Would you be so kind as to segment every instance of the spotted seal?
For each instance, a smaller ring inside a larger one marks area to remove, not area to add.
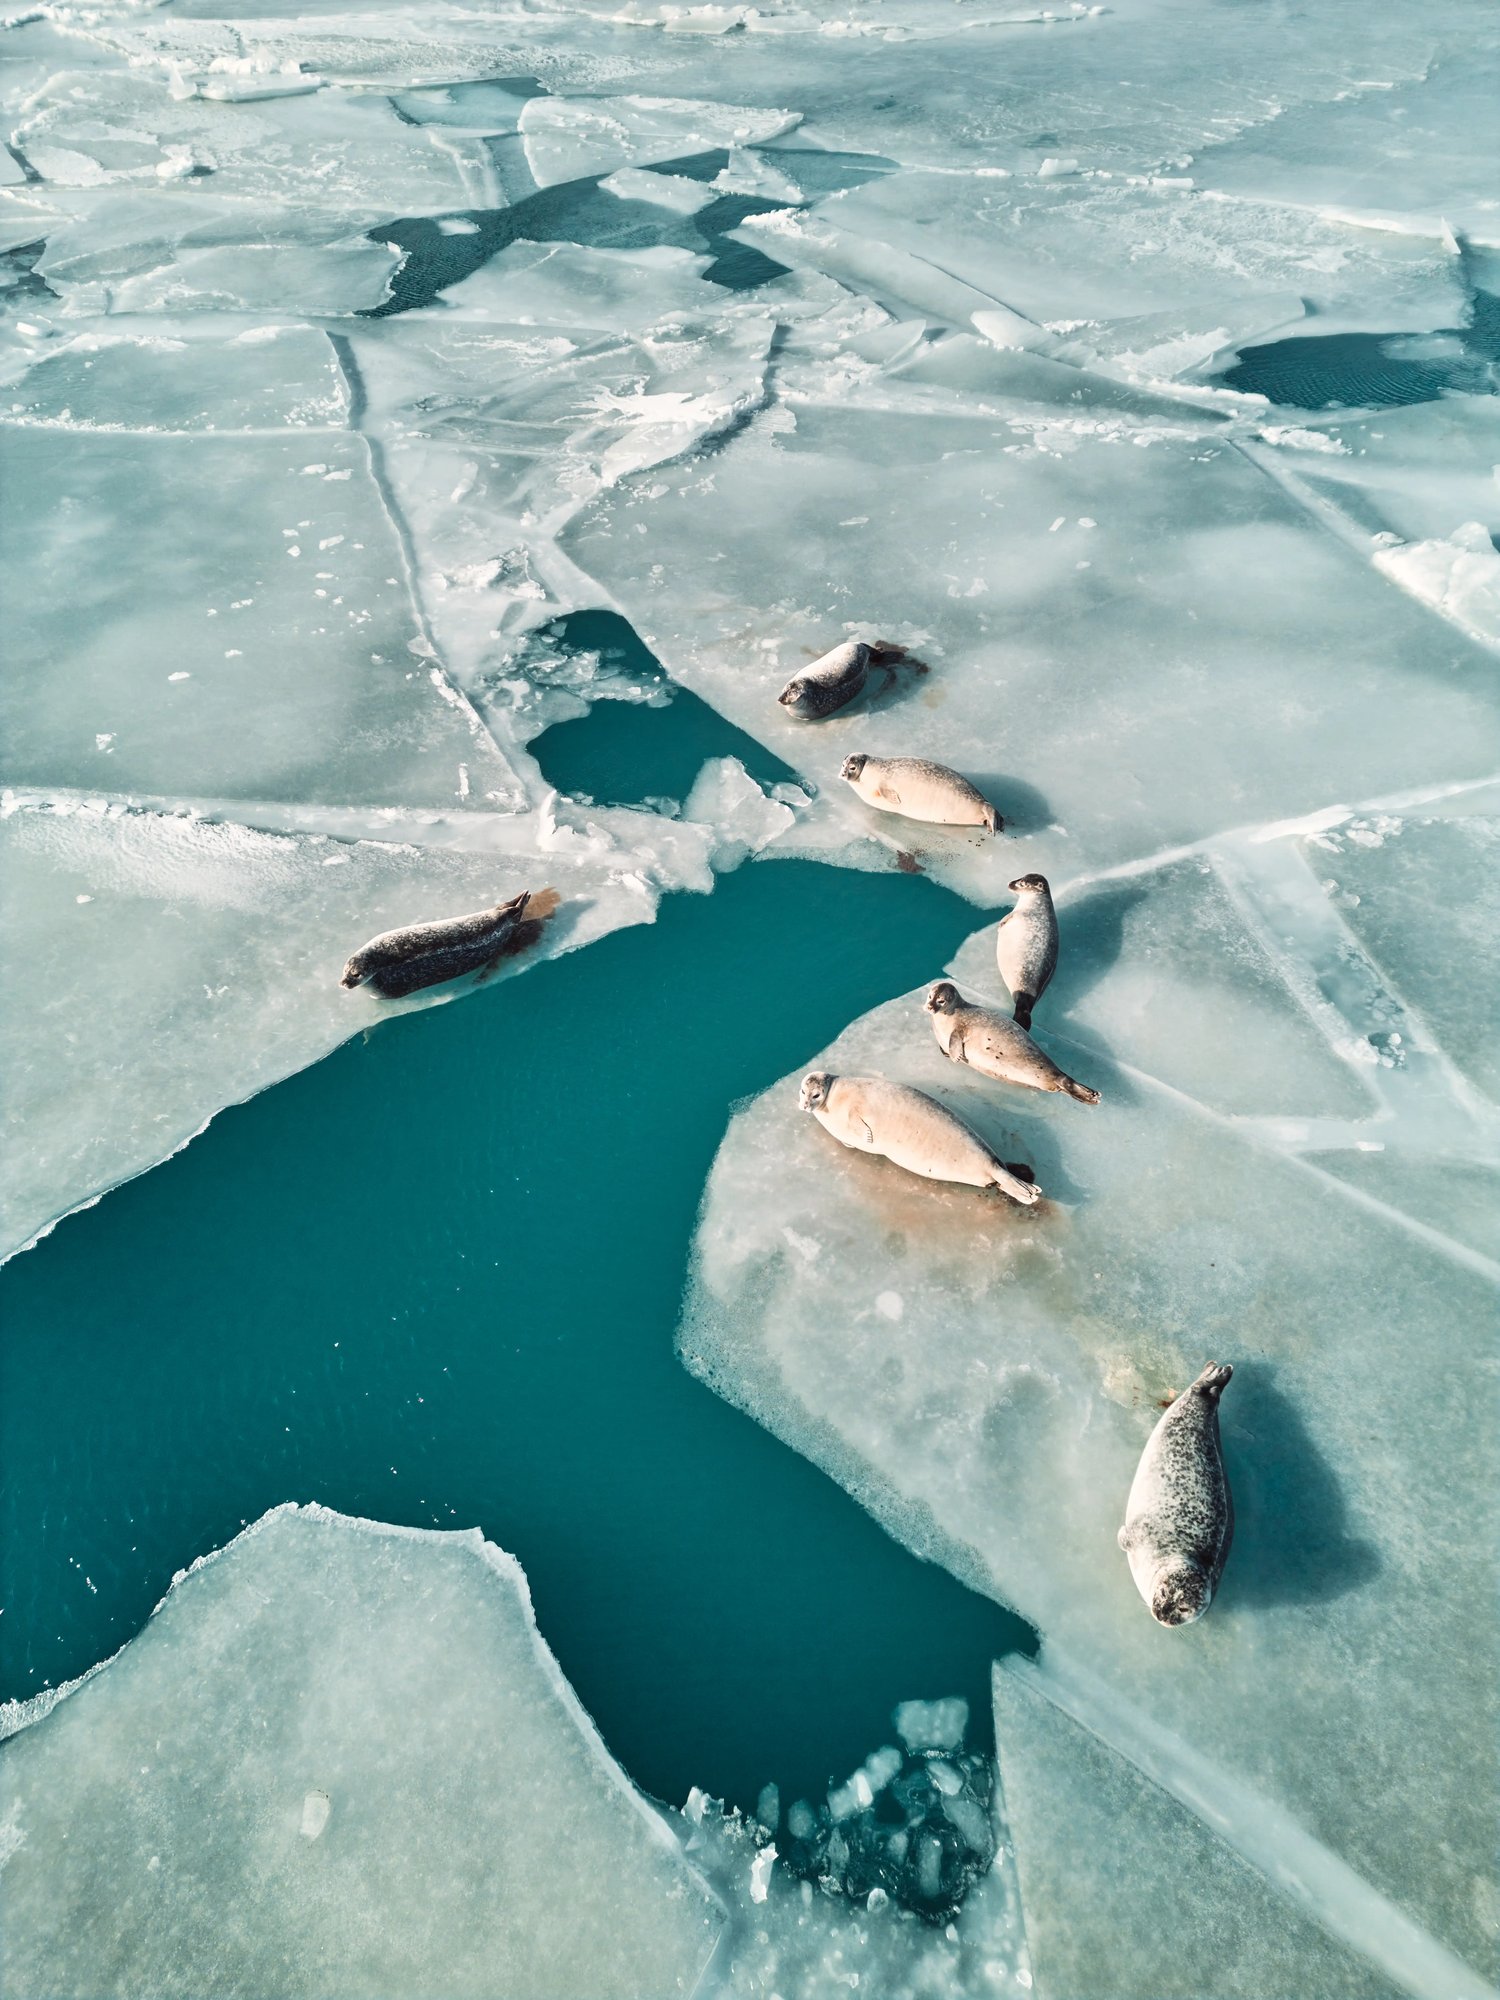
[[[1100,1094],[1070,1077],[1047,1056],[1017,1022],[991,1010],[964,1001],[953,981],[940,981],[931,987],[922,1005],[932,1015],[932,1025],[940,1047],[953,1060],[994,1079],[1044,1091],[1065,1093],[1090,1106],[1100,1103]]]
[[[1001,814],[970,782],[948,767],[922,758],[881,758],[857,753],[846,758],[840,773],[862,799],[876,809],[939,825],[983,827],[996,834],[1003,829]]]
[[[502,960],[537,940],[544,920],[561,900],[550,888],[534,895],[527,890],[506,902],[466,916],[400,928],[378,935],[353,954],[344,967],[340,983],[349,990],[366,983],[383,996],[395,999],[478,970],[491,970]]]
[[[1138,1590],[1158,1622],[1170,1627],[1192,1623],[1207,1611],[1219,1583],[1232,1540],[1234,1520],[1232,1499],[1222,1457],[1218,1415],[1220,1398],[1233,1373],[1229,1364],[1210,1363],[1162,1415],[1144,1449],[1128,1495],[1125,1522],[1117,1534]]]
[[[1052,978],[1057,964],[1059,932],[1049,884],[1043,875],[1032,873],[1017,878],[1007,885],[1019,898],[1014,908],[1002,919],[997,933],[996,950],[998,969],[1014,1001],[1014,1019],[1023,1029],[1030,1030],[1033,1009]]]
[[[877,1078],[837,1076],[826,1072],[810,1072],[802,1081],[799,1101],[836,1139],[849,1148],[880,1155],[917,1176],[977,1187],[998,1187],[1015,1202],[1030,1206],[1039,1199],[1040,1189],[1005,1163],[955,1114],[924,1093],[909,1086]]]

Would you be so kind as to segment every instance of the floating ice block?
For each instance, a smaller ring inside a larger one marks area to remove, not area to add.
[[[275,1508],[229,1546],[180,1577],[139,1637],[62,1697],[46,1695],[5,1717],[14,1733],[0,1754],[9,1847],[0,1963],[7,1991],[53,2000],[98,1993],[372,1996],[425,1993],[519,2000],[690,1994],[723,1922],[717,1901],[668,1828],[614,1763],[538,1632],[520,1565],[479,1535],[383,1527],[314,1508]]]

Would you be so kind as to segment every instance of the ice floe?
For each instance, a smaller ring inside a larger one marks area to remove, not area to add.
[[[87,1992],[349,1994],[433,1991],[490,1996],[665,1995],[693,1992],[722,1924],[723,1910],[663,1819],[619,1771],[538,1632],[520,1565],[479,1535],[382,1527],[314,1507],[274,1509],[226,1548],[180,1576],[139,1637],[72,1688],[9,1710],[0,1766],[11,1845],[4,1872],[7,1921],[0,1953],[7,1989],[46,1998]]]
[[[1203,855],[1063,895],[1060,973],[1036,1011],[1037,1039],[1100,1085],[1104,1104],[1082,1118],[1062,1101],[1004,1090],[943,1061],[913,992],[866,1016],[807,1062],[913,1082],[960,1109],[1006,1158],[1031,1162],[1050,1200],[1029,1211],[904,1179],[883,1163],[826,1148],[798,1112],[795,1074],[734,1118],[707,1191],[680,1351],[691,1368],[831,1471],[910,1544],[1022,1611],[1043,1631],[1043,1670],[1073,1676],[1074,1719],[1169,1790],[1374,1973],[1350,1986],[1344,1953],[1297,1991],[1478,1992],[1488,1966],[1493,1792],[1475,1781],[1462,1713],[1490,1740],[1483,1688],[1499,1637],[1488,1581],[1498,1496],[1484,1409],[1492,1390],[1495,1264],[1434,1209],[1434,1173],[1481,1187],[1500,1159],[1496,1114],[1446,1056],[1440,1037],[1487,1063],[1468,1003],[1487,987],[1488,946],[1470,956],[1429,1022],[1434,925],[1473,894],[1479,933],[1492,822],[1364,812],[1311,836],[1222,840]],[[1142,1612],[1114,1539],[1136,1461],[1161,1405],[1213,1357],[1236,1364],[1221,1416],[1239,1531],[1220,1597],[1201,1627],[1165,1633]],[[1179,1991],[1157,1900],[1144,1894],[1117,1946],[1137,1983],[1080,1992]],[[961,990],[999,999],[988,930],[954,961]],[[1038,1879],[1048,1924],[1067,1926],[1044,1829]],[[1240,989],[1211,996],[1197,984],[1210,961]],[[1377,933],[1354,929],[1369,903],[1384,909]],[[1408,1213],[1403,1172],[1429,1177]],[[1385,1180],[1358,1171],[1372,1156],[1392,1162]],[[1216,1847],[1202,1867],[1234,1871]]]

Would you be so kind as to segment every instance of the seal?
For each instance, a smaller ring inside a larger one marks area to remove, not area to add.
[[[1040,1090],[1065,1093],[1085,1104],[1099,1104],[1100,1093],[1077,1082],[1058,1067],[1017,1022],[991,1010],[964,1001],[952,981],[940,981],[931,987],[922,1005],[933,1017],[932,1023],[939,1046],[954,1062],[968,1065],[987,1077]]]
[[[811,1072],[802,1080],[799,1102],[828,1131],[846,1147],[883,1156],[907,1171],[926,1178],[982,1188],[996,1186],[1017,1203],[1029,1206],[1039,1200],[1040,1188],[998,1157],[960,1118],[926,1094],[911,1087],[877,1078],[837,1076],[826,1072]]]
[[[846,758],[840,774],[866,803],[880,810],[939,825],[980,826],[998,834],[1003,828],[1000,812],[967,780],[947,766],[919,758],[879,758],[857,753]]]
[[[466,916],[400,928],[379,935],[360,948],[346,963],[339,983],[348,990],[367,983],[384,997],[397,998],[478,970],[491,971],[503,959],[534,943],[541,933],[542,922],[558,905],[560,897],[550,889],[534,894],[525,890],[509,901]]]
[[[1058,925],[1047,878],[1035,873],[1018,877],[1007,885],[1019,897],[1016,905],[1000,923],[996,943],[998,969],[1014,1001],[1014,1019],[1025,1031],[1030,1029],[1033,1008],[1053,977],[1058,957]]]
[[[1192,1623],[1206,1612],[1217,1589],[1231,1545],[1234,1521],[1232,1500],[1222,1458],[1218,1415],[1220,1398],[1233,1373],[1230,1365],[1210,1363],[1162,1415],[1145,1447],[1128,1495],[1125,1522],[1117,1536],[1140,1594],[1159,1623],[1172,1627]]]
[[[792,714],[803,719],[821,719],[844,707],[865,688],[874,649],[868,642],[851,640],[829,651],[790,679],[778,697],[778,702]]]

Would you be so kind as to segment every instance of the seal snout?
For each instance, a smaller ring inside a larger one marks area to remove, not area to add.
[[[362,975],[352,960],[345,967],[341,976],[340,983],[343,988],[351,990],[357,987],[361,982]]]

